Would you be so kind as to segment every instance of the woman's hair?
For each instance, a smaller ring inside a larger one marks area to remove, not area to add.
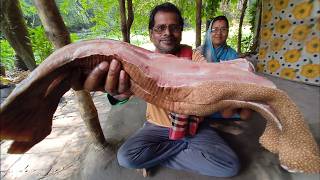
[[[227,28],[229,28],[229,23],[227,18],[225,17],[227,16],[222,15],[220,16],[218,16],[213,19],[211,24],[212,24],[217,21],[220,20],[222,20],[226,22]]]
[[[168,2],[159,5],[155,7],[151,10],[149,18],[149,30],[153,29],[154,25],[154,20],[156,13],[160,11],[163,12],[172,12],[176,14],[178,18],[179,24],[181,26],[181,30],[183,30],[184,22],[183,18],[182,18],[180,10],[173,4]]]

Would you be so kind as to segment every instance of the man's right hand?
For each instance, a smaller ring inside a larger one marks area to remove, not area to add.
[[[110,64],[107,62],[102,62],[95,67],[87,77],[84,83],[84,89],[90,91],[102,91],[106,92],[111,95],[115,98],[119,100],[123,100],[128,98],[133,94],[130,90],[130,80],[129,76],[122,68],[120,62],[114,59],[113,59]]]

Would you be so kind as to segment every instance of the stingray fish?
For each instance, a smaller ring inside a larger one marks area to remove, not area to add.
[[[250,63],[244,59],[239,59],[222,63],[200,63],[189,61],[170,55],[155,53],[133,45],[119,41],[98,39],[78,42],[66,46],[54,52],[33,71],[26,79],[22,81],[1,105],[0,118],[0,139],[10,139],[15,141],[8,150],[13,153],[23,153],[51,133],[53,115],[63,94],[71,88],[78,89],[95,66],[103,61],[118,60],[130,77],[131,84],[130,89],[134,95],[141,98],[150,103],[172,112],[189,115],[204,116],[208,115],[228,107],[239,108],[248,108],[261,114],[266,120],[266,128],[259,140],[262,146],[279,156],[280,163],[286,170],[314,173],[320,173],[320,163],[319,148],[311,133],[307,124],[298,108],[285,92],[276,88],[272,82],[252,72]],[[20,149],[18,147],[29,147]]]

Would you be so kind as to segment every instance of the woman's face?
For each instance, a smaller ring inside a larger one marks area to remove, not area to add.
[[[222,20],[217,20],[212,24],[211,31],[211,36],[213,45],[215,48],[220,46],[224,44],[226,42],[228,35],[228,29],[226,21]]]

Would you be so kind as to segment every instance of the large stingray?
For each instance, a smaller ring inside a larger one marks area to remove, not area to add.
[[[249,108],[261,114],[267,121],[266,128],[260,139],[260,143],[268,150],[279,155],[281,165],[289,170],[316,173],[320,173],[320,160],[318,147],[301,113],[286,93],[276,88],[273,83],[249,71],[249,64],[245,59],[240,59],[226,63],[198,63],[182,60],[174,56],[155,53],[123,42],[110,40],[92,40],[70,44],[56,51],[51,55],[23,81],[17,87],[1,105],[1,113],[0,130],[1,139],[10,139],[15,140],[8,151],[12,153],[23,153],[50,134],[53,115],[63,94],[71,88],[79,88],[90,71],[100,62],[115,59],[119,60],[131,79],[131,90],[134,95],[169,111],[182,114],[204,116],[228,107],[243,108]]]

